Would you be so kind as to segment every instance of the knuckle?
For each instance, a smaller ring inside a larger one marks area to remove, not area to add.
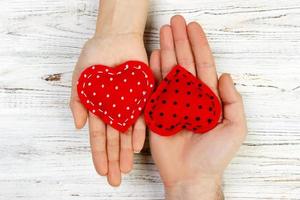
[[[119,139],[117,138],[111,138],[107,140],[107,144],[108,146],[113,148],[114,147],[118,147],[119,145]]]
[[[197,62],[196,65],[198,69],[208,69],[215,68],[215,64],[210,62]]]
[[[105,136],[104,131],[100,130],[90,130],[91,137],[99,139],[105,139]]]

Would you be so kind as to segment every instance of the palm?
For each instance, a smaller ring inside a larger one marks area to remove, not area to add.
[[[145,125],[142,118],[138,119],[133,128],[131,128],[124,134],[119,134],[119,132],[111,127],[106,125],[97,117],[85,109],[80,102],[76,89],[76,83],[80,74],[85,68],[95,64],[102,64],[108,66],[114,66],[122,63],[128,60],[138,60],[147,63],[147,58],[142,37],[137,35],[118,35],[102,37],[92,38],[85,44],[74,70],[71,99],[70,103],[74,118],[76,127],[81,129],[85,124],[88,117],[91,148],[94,164],[97,171],[100,175],[108,175],[108,180],[111,185],[116,186],[120,184],[121,180],[121,172],[126,173],[132,169],[133,157],[133,151],[138,152],[142,149],[145,138]]]
[[[218,81],[212,55],[204,33],[198,23],[190,23],[187,27],[183,18],[175,15],[171,20],[171,26],[167,26],[162,27],[160,35],[160,45],[161,49],[153,52],[150,61],[150,65],[157,79],[161,80],[176,64],[180,64],[204,82],[217,94],[218,94],[223,105],[223,118],[222,122],[212,130],[204,134],[195,134],[186,130],[185,129],[173,136],[165,137],[152,132],[150,134],[150,141],[152,156],[158,168],[163,181],[166,186],[175,184],[181,182],[187,182],[203,178],[210,178],[221,177],[224,170],[237,151],[245,137],[246,133],[246,125],[243,112],[243,106],[240,96],[234,88],[231,78],[227,75],[222,75]]]

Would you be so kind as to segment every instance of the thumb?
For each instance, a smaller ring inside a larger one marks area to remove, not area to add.
[[[77,69],[75,68],[72,79],[72,85],[70,101],[69,105],[73,115],[75,127],[78,129],[82,129],[85,124],[86,123],[88,114],[86,109],[81,103],[79,97],[77,93],[77,81],[79,77],[79,73],[75,70]]]
[[[242,98],[240,94],[238,92],[235,87],[232,79],[230,75],[231,74],[222,74],[222,75],[219,80],[219,86],[218,84],[220,95],[220,97],[223,105],[224,119],[236,123],[245,123],[245,118],[243,104]]]

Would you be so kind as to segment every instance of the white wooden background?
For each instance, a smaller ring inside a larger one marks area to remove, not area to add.
[[[163,199],[163,191],[158,173],[147,148],[142,155],[135,156],[134,171],[124,177],[121,187],[113,188],[106,183],[106,179],[97,175],[93,169],[88,141],[87,130],[77,131],[73,128],[73,123],[68,107],[71,73],[83,43],[93,34],[98,6],[97,0],[0,0],[0,200],[20,199],[37,200],[66,200],[70,199],[91,200],[116,200]],[[224,182],[224,191],[227,199],[300,199],[300,13],[300,0],[294,0],[178,0],[154,0],[151,4],[146,32],[146,43],[148,50],[158,47],[158,30],[161,25],[168,22],[170,17],[175,14],[183,14],[188,21],[196,20],[203,25],[208,35],[216,60],[219,73],[228,72],[232,74],[244,98],[249,129],[249,135],[238,154],[225,173]]]

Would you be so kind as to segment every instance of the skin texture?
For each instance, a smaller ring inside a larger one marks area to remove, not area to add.
[[[207,84],[221,100],[223,108],[223,118],[217,126],[212,130],[205,134],[195,134],[184,130],[174,136],[168,137],[164,137],[154,133],[150,133],[150,142],[152,155],[160,174],[165,187],[166,199],[189,199],[223,199],[221,188],[221,182],[223,173],[227,166],[238,150],[247,135],[247,129],[243,106],[242,98],[235,88],[232,80],[229,74],[224,74],[218,79],[215,66],[214,59],[204,32],[199,24],[195,22],[187,24],[182,16],[174,16],[171,20],[170,25],[166,25],[161,28],[160,35],[160,50],[154,50],[151,56],[150,65],[157,79],[161,80],[176,64],[180,64]]]
[[[112,67],[129,60],[137,60],[148,63],[143,41],[143,32],[146,21],[146,17],[148,4],[148,0],[142,0],[138,1],[132,0],[102,0],[99,9],[101,11],[98,17],[95,35],[85,43],[73,72],[72,88],[70,102],[70,106],[73,116],[76,129],[82,129],[88,120],[91,150],[93,161],[96,170],[101,176],[106,176],[110,185],[115,186],[119,186],[121,182],[121,173],[127,173],[133,169],[133,152],[139,153],[144,145],[146,130],[144,121],[142,115],[137,121],[134,126],[129,129],[126,134],[121,134],[110,126],[103,123],[100,118],[89,112],[85,108],[80,102],[76,89],[76,83],[82,71],[89,66],[96,64],[101,64]],[[137,10],[137,12],[128,12],[128,10]]]

